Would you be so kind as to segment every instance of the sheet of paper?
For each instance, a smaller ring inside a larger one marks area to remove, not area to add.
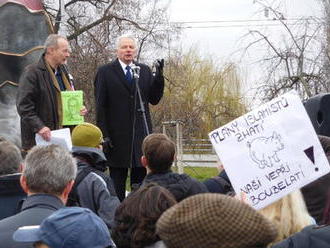
[[[76,125],[80,124],[84,122],[84,117],[80,115],[80,110],[82,109],[83,105],[83,91],[82,91],[77,90],[77,91],[61,91],[62,105],[63,120],[62,123],[64,125]]]
[[[245,192],[249,203],[257,209],[262,208],[291,192],[307,184],[328,173],[330,169],[328,162],[311,122],[299,97],[294,90],[271,101],[219,128],[209,133],[209,137],[217,154],[221,160],[232,183],[236,193]]]
[[[72,144],[70,130],[69,128],[63,128],[65,129],[60,129],[51,131],[51,137],[50,141],[47,141],[42,138],[39,134],[36,134],[35,138],[37,146],[38,145],[47,145],[54,144],[62,146],[66,148],[70,151],[72,150]]]

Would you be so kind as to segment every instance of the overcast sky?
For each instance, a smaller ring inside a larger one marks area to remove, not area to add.
[[[261,6],[252,0],[172,0],[170,6],[170,20],[173,22],[196,22],[194,23],[185,23],[184,26],[191,26],[194,28],[185,28],[181,40],[183,47],[190,47],[197,44],[202,54],[216,58],[221,62],[232,61],[237,63],[239,56],[234,52],[242,48],[242,45],[239,39],[250,29],[262,29],[264,24],[275,34],[277,34],[280,26],[276,26],[275,22],[268,21],[264,22],[254,22],[253,20],[263,19],[272,19],[271,14],[266,18],[263,11],[261,13]],[[281,0],[281,8],[286,19],[293,19],[305,16],[314,16],[321,17],[321,8],[318,0]],[[242,76],[249,81],[254,80],[253,75],[249,75],[247,71],[251,71],[248,67],[246,60],[240,63],[242,71],[245,71]]]
[[[247,24],[250,27],[259,27],[257,22],[250,22],[254,20],[262,18],[260,15],[260,5],[256,4],[253,0],[172,0],[170,6],[170,20],[173,22],[201,22],[199,23],[188,23],[184,26],[192,26],[193,28],[186,28],[183,34],[182,39],[183,43],[187,45],[198,44],[206,51],[208,51],[212,54],[216,53],[220,57],[228,55],[234,51],[238,39],[248,31]],[[287,19],[294,18],[298,18],[304,16],[320,16],[320,6],[317,0],[282,0],[282,7],[285,9],[284,14]],[[228,21],[233,20],[234,22],[201,23],[207,21]],[[195,28],[196,27],[204,27],[208,25],[208,28]],[[251,20],[248,23],[242,20]],[[209,26],[218,26],[213,28]],[[268,19],[264,17],[263,19]]]

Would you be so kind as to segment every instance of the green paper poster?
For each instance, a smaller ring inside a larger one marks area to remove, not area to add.
[[[78,90],[76,91],[63,91],[61,92],[62,102],[62,106],[63,120],[62,125],[76,125],[80,124],[84,122],[84,117],[80,115],[80,110],[82,109],[83,105],[83,91]]]

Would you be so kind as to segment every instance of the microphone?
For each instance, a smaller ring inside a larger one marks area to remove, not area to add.
[[[131,66],[131,67],[133,74],[133,78],[138,79],[140,75],[140,66],[138,66],[134,64]]]

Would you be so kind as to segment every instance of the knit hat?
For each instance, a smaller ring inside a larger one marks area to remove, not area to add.
[[[275,239],[277,235],[277,230],[275,226],[258,212],[248,205],[243,203],[236,199],[226,195],[206,193],[207,194],[199,194],[188,198],[173,206],[164,212],[157,223],[156,232],[165,243],[168,248],[189,248],[193,247],[204,248],[234,248],[259,247],[265,247]]]
[[[90,123],[84,123],[78,125],[73,129],[71,137],[73,146],[94,147],[94,148],[101,144],[103,137],[101,130],[96,126]]]

